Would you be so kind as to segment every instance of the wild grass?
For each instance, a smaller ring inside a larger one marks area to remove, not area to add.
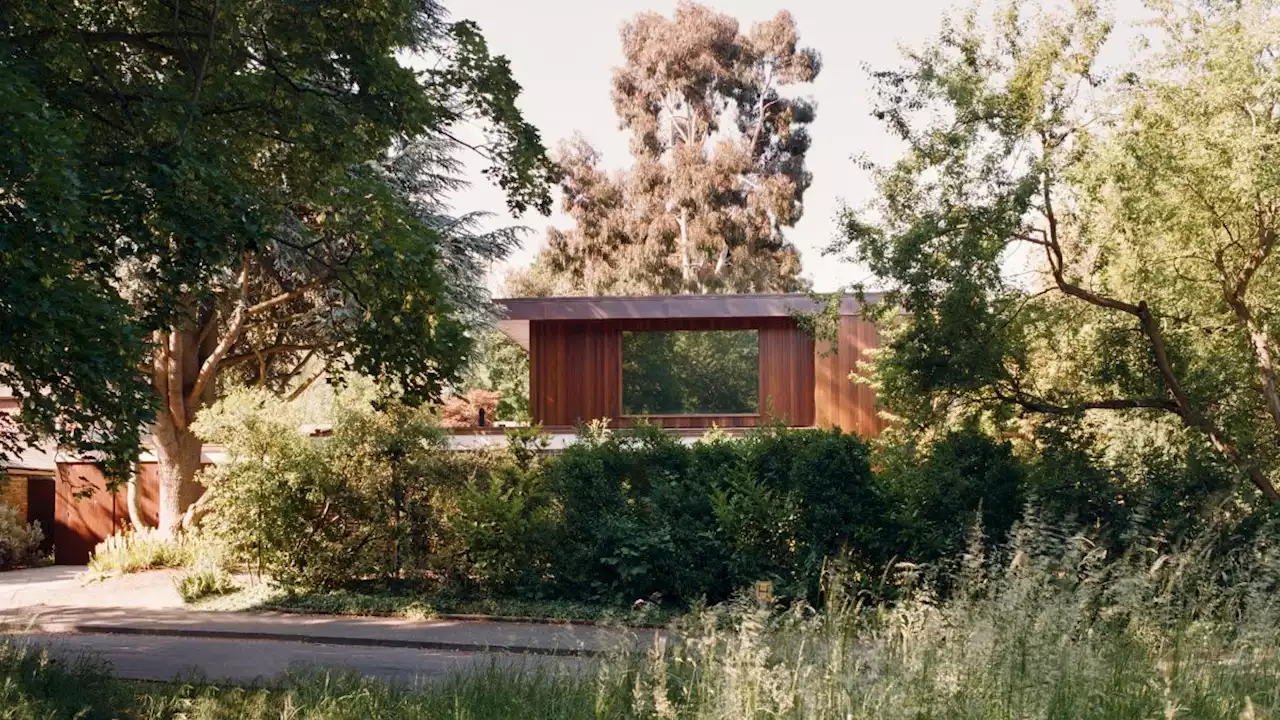
[[[1009,551],[990,559],[974,543],[950,576],[948,600],[939,600],[939,576],[924,582],[918,568],[902,568],[903,599],[894,605],[868,608],[834,588],[824,613],[798,608],[779,616],[741,601],[733,608],[703,617],[686,641],[653,649],[647,659],[613,682],[632,682],[639,717],[754,718],[1280,718],[1280,555],[1270,541],[1258,540],[1225,553],[1208,541],[1173,552],[1154,544],[1121,558],[1108,558],[1083,537],[1060,534],[1032,521],[1021,526]]]
[[[899,598],[893,605],[868,605],[833,581],[828,588],[829,605],[821,611],[796,606],[782,613],[746,599],[690,617],[672,636],[643,652],[623,652],[600,660],[581,676],[560,676],[492,667],[476,673],[405,689],[366,679],[316,673],[287,678],[282,686],[255,689],[173,686],[132,688],[124,717],[466,718],[676,718],[702,720],[773,719],[1199,718],[1233,720],[1280,717],[1280,555],[1274,542],[1193,543],[1174,551],[1155,541],[1119,558],[1108,557],[1085,538],[1044,528],[1032,520],[1021,525],[1010,548],[987,555],[976,542],[948,573],[904,566],[895,575]],[[118,696],[97,665],[15,662],[0,652],[0,707],[31,708],[9,717],[61,717],[92,689],[113,702]],[[87,673],[84,685],[66,680],[73,673]]]
[[[124,574],[155,569],[184,567],[192,561],[192,543],[183,535],[169,537],[150,527],[139,530],[127,530],[118,532],[106,538],[96,546],[88,564],[90,573],[100,575]]]
[[[187,538],[186,543],[188,557],[183,571],[174,578],[175,587],[185,603],[192,603],[203,599],[230,594],[239,590],[240,586],[227,570],[229,563],[223,546],[210,540],[199,538]]]
[[[230,578],[225,571],[228,561],[225,551],[217,541],[195,531],[168,536],[155,529],[145,528],[138,530],[132,529],[118,532],[106,538],[96,546],[89,562],[88,575],[94,578],[160,569],[186,569],[193,579],[187,582],[199,584],[213,578],[224,585]],[[195,579],[199,574],[205,579]]]

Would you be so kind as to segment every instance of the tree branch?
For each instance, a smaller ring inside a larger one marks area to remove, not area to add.
[[[1211,420],[1195,408],[1173,369],[1158,321],[1144,300],[1134,304],[1101,295],[1066,281],[1064,271],[1065,263],[1059,238],[1057,220],[1053,210],[1050,173],[1045,169],[1042,180],[1043,211],[1049,227],[1044,234],[1046,254],[1056,285],[1065,293],[1095,305],[1133,315],[1138,319],[1142,331],[1147,337],[1155,357],[1157,369],[1166,387],[1173,397],[1177,413],[1186,425],[1204,433],[1218,451],[1233,462],[1272,504],[1280,504],[1280,493],[1256,464],[1240,452]],[[1049,139],[1042,131],[1041,137],[1047,159],[1049,151]]]
[[[293,290],[281,294],[247,308],[247,315],[256,315],[297,298],[323,285],[333,278],[332,273],[325,273],[319,277]]]
[[[1015,404],[1030,412],[1046,414],[1073,414],[1086,410],[1157,409],[1177,414],[1179,410],[1175,402],[1166,398],[1151,397],[1139,398],[1122,398],[1084,401],[1066,405],[1052,403],[1014,388],[1012,394],[1003,391],[997,386],[994,391],[997,399]]]
[[[230,367],[260,357],[268,357],[273,355],[293,352],[310,351],[314,352],[318,346],[295,344],[281,344],[254,351],[226,357],[222,361],[222,367]]]
[[[167,379],[167,393],[166,403],[173,420],[174,426],[179,430],[184,432],[187,428],[187,406],[182,393],[182,355],[181,336],[179,332],[174,331],[165,334],[164,353],[164,360]]]
[[[325,369],[323,365],[314,372],[302,383],[290,393],[286,399],[287,403],[295,400],[299,397],[321,377],[324,375]]]
[[[240,296],[229,323],[227,331],[201,366],[197,379],[188,398],[189,404],[193,407],[197,404],[204,390],[215,377],[221,362],[231,348],[238,340],[247,316],[248,278],[250,259],[247,253],[243,253],[241,261],[242,265],[239,277]]]
[[[1258,323],[1246,299],[1246,294],[1251,280],[1270,255],[1275,246],[1277,234],[1269,229],[1260,227],[1260,236],[1258,245],[1250,255],[1232,283],[1226,268],[1223,254],[1220,250],[1215,257],[1215,263],[1221,276],[1224,299],[1232,310],[1238,324],[1248,337],[1261,381],[1265,404],[1276,428],[1280,431],[1280,380],[1271,350],[1271,339],[1265,328]]]

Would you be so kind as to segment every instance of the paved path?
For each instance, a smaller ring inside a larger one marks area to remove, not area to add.
[[[177,609],[33,606],[0,610],[0,626],[12,632],[75,633],[283,641],[371,647],[391,647],[474,652],[505,652],[563,656],[580,655],[589,656],[652,643],[657,631],[639,631],[595,626],[448,620],[416,620],[380,617],[346,617],[268,612],[202,612]]]
[[[270,678],[292,668],[307,665],[345,669],[397,681],[434,677],[491,663],[536,667],[542,670],[577,671],[592,665],[590,658],[613,651],[649,646],[661,632],[580,625],[366,617],[362,618],[269,612],[215,612],[186,610],[172,585],[172,572],[154,571],[86,583],[79,577],[84,568],[51,567],[0,573],[0,632],[15,640],[49,647],[52,654],[70,657],[87,653],[105,657],[124,677],[165,680],[192,674],[211,680],[245,681]]]
[[[0,572],[0,610],[40,605],[52,605],[82,607],[104,607],[183,608],[183,600],[174,587],[173,578],[177,571],[160,570],[108,578],[103,580],[87,582],[82,578],[88,569],[84,566],[50,566],[39,568]]]
[[[196,680],[242,683],[274,680],[287,671],[311,668],[345,670],[406,685],[491,666],[553,674],[588,672],[593,668],[593,660],[577,658],[440,651],[380,647],[370,648],[259,640],[253,641],[196,638],[81,634],[65,635],[19,633],[8,636],[12,641],[47,649],[52,656],[68,659],[89,655],[109,661],[122,678],[152,680]]]

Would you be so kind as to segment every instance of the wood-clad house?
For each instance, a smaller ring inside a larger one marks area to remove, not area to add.
[[[835,427],[873,437],[883,427],[871,388],[848,379],[858,363],[879,341],[875,326],[859,317],[857,300],[848,296],[842,301],[837,342],[817,342],[797,325],[796,314],[814,312],[818,306],[807,295],[685,295],[677,296],[532,298],[498,300],[505,314],[498,327],[530,352],[530,409],[533,422],[553,432],[605,418],[614,427],[624,427],[641,420],[673,429],[748,428],[773,419],[795,427]]]

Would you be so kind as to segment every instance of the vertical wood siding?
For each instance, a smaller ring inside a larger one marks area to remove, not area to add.
[[[649,418],[650,422],[671,428],[748,427],[759,425],[770,413],[792,426],[812,426],[816,423],[815,351],[813,338],[800,330],[790,317],[746,318],[723,317],[577,321],[530,321],[531,374],[530,379],[531,413],[534,421],[548,427],[570,426],[606,417],[616,426],[627,426],[632,420],[621,416],[622,333],[632,331],[720,330],[753,329],[759,332],[761,413],[757,415],[686,415]]]
[[[879,345],[878,329],[873,324],[855,316],[841,316],[837,341],[820,343],[816,348],[814,393],[815,401],[815,424],[821,427],[835,427],[867,437],[874,437],[884,428],[885,422],[877,413],[874,391],[868,386],[851,382],[850,375],[856,370],[858,361],[868,359],[867,351]]]
[[[122,487],[113,493],[107,490],[107,482],[102,472],[95,464],[83,462],[67,463],[59,462],[57,469],[53,539],[56,565],[78,565],[87,563],[94,547],[108,536],[130,525],[126,489]],[[143,521],[152,526],[158,524],[158,467],[156,463],[139,463],[139,508]]]

